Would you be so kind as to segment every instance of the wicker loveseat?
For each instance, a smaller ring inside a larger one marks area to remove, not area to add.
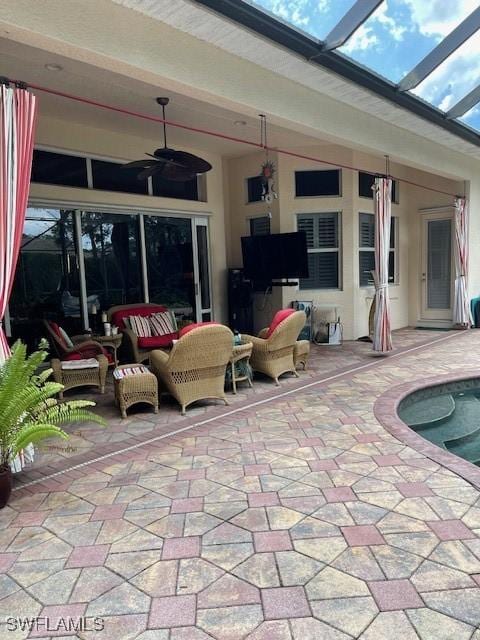
[[[151,338],[139,338],[130,328],[125,326],[124,319],[130,316],[142,316],[147,317],[154,313],[168,311],[167,307],[151,303],[134,303],[136,304],[120,305],[112,307],[107,311],[108,321],[117,326],[124,336],[123,343],[125,347],[129,350],[129,356],[130,362],[141,363],[148,359],[153,349],[163,348],[167,348],[171,346],[173,340],[179,338],[177,333]]]
[[[253,348],[250,363],[254,371],[260,372],[274,379],[277,385],[279,376],[288,372],[298,377],[295,366],[293,353],[295,344],[300,333],[305,324],[306,316],[304,311],[283,310],[275,317],[270,327],[262,330],[258,337],[242,334],[242,339],[246,342],[253,342]],[[275,321],[278,316],[279,322]]]
[[[197,400],[213,398],[221,399],[228,405],[224,389],[226,368],[233,351],[233,334],[227,327],[214,324],[196,325],[196,327],[184,333],[174,345],[170,353],[158,350],[152,351],[150,355],[151,369],[158,377],[160,390],[168,391],[181,405],[182,415],[185,415],[186,407]]]

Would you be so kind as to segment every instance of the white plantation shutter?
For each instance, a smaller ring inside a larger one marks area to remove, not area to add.
[[[366,213],[359,213],[359,278],[360,286],[370,286],[374,284],[373,278],[371,271],[375,270],[375,252],[374,248],[375,236],[375,219],[374,214]],[[396,222],[397,218],[392,215],[391,222],[389,264],[389,275],[388,279],[390,283],[395,282],[395,278],[397,266],[396,261]]]
[[[270,216],[261,216],[260,217],[252,218],[250,220],[250,236],[259,235],[266,235],[270,234]]]
[[[309,277],[300,280],[300,289],[326,289],[339,287],[339,214],[336,212],[330,213],[298,214],[297,219],[297,230],[305,232],[307,240]]]

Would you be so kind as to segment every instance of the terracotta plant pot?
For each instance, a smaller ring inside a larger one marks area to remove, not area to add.
[[[12,490],[12,474],[11,470],[9,466],[2,466],[0,469],[0,509],[4,508],[7,504],[9,500]]]

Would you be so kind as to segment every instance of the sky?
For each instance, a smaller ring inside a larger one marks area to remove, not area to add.
[[[384,0],[369,18],[338,51],[396,83],[404,76],[447,35],[480,5],[480,0]],[[445,112],[480,83],[480,31],[470,38],[412,92]],[[356,0],[254,0],[255,4],[321,41],[352,6]],[[461,117],[462,122],[480,131],[480,104]]]

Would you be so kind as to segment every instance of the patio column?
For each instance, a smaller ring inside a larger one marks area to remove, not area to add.
[[[0,89],[0,363],[4,362],[10,352],[2,324],[13,283],[22,236],[29,191],[36,115],[36,97],[25,89],[1,84]]]
[[[391,218],[391,202],[392,180],[387,177],[376,177],[374,187],[375,241],[375,304],[376,302],[374,321],[373,346],[374,351],[385,354],[392,350],[389,295],[388,288],[388,279],[390,244]]]
[[[464,197],[457,197],[455,201],[454,226],[455,234],[454,252],[455,266],[455,282],[454,295],[453,318],[454,324],[459,326],[468,327],[472,324],[470,307],[468,297],[468,288],[467,284],[468,270],[468,208]]]

